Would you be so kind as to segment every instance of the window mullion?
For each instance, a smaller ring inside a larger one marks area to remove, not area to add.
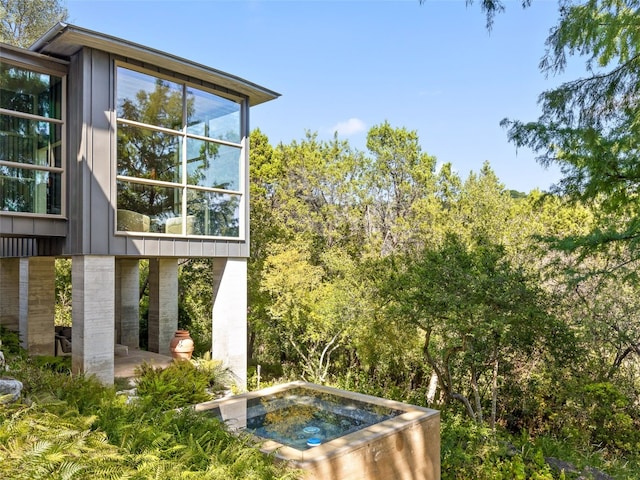
[[[183,86],[183,111],[182,146],[182,234],[186,236],[187,230],[187,185],[188,181],[187,162],[188,157],[187,152],[187,137],[188,115],[187,107],[188,103],[187,98],[187,87],[185,83]]]

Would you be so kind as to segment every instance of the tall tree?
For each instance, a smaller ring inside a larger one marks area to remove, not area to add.
[[[286,358],[297,360],[304,377],[316,382],[325,382],[330,371],[332,355],[342,344],[353,324],[353,305],[357,299],[351,298],[351,291],[339,282],[327,280],[327,270],[321,265],[314,265],[311,258],[311,249],[308,243],[297,241],[273,247],[274,251],[265,262],[265,271],[262,282],[261,288],[273,298],[268,310],[268,314],[272,322],[270,327],[277,330],[282,342],[291,349]],[[349,258],[343,257],[328,260],[342,270]]]
[[[516,145],[531,147],[538,155],[537,160],[544,165],[556,164],[564,175],[557,188],[558,192],[596,207],[599,215],[597,228],[586,235],[570,238],[565,246],[573,248],[584,247],[589,251],[614,242],[622,242],[628,247],[634,258],[640,258],[640,140],[640,31],[637,27],[640,22],[640,2],[636,0],[591,0],[574,4],[568,2],[561,7],[559,23],[551,32],[547,40],[547,51],[540,68],[549,75],[564,71],[571,55],[580,55],[586,62],[586,76],[563,84],[557,88],[544,92],[540,97],[542,114],[537,121],[528,123],[505,119],[502,124],[509,128],[508,136]]]
[[[68,17],[68,12],[60,0],[0,0],[0,42],[27,48],[58,22],[65,22]]]
[[[507,236],[516,226],[510,225],[512,214],[511,209],[514,202],[509,193],[491,168],[489,162],[485,162],[478,174],[472,171],[461,187],[456,205],[450,213],[451,226],[448,231],[459,235],[467,239],[467,243],[472,243],[474,239],[483,238],[488,239],[494,243],[502,245],[506,243]]]
[[[357,303],[352,300],[341,300],[347,294],[354,294],[354,288],[336,287],[345,275],[340,270],[349,267],[362,248],[363,231],[360,210],[360,180],[363,157],[337,138],[327,142],[318,140],[315,134],[309,134],[301,141],[272,148],[260,130],[251,134],[251,257],[249,261],[249,323],[249,350],[264,361],[295,357],[299,358],[307,376],[320,380],[326,376],[332,349],[342,345],[343,327],[338,323],[353,316],[349,308]],[[298,299],[294,308],[284,302],[288,294]]]
[[[384,254],[390,253],[401,247],[418,242],[424,242],[431,229],[433,221],[437,213],[437,202],[435,197],[437,178],[435,174],[436,158],[421,151],[417,132],[401,128],[394,128],[387,122],[370,128],[367,138],[367,148],[371,156],[367,174],[367,190],[370,197],[367,206],[366,223],[370,237],[377,237],[380,251]],[[427,228],[422,228],[422,223],[428,223]]]
[[[425,250],[416,255],[404,255],[386,260],[390,274],[381,284],[380,296],[385,299],[389,319],[403,324],[422,333],[424,361],[436,372],[439,384],[447,400],[461,401],[470,417],[482,424],[485,418],[484,413],[489,405],[491,426],[495,424],[500,379],[513,363],[545,348],[558,332],[559,324],[548,314],[544,292],[521,270],[513,267],[506,258],[503,247],[480,241],[468,248],[457,236],[448,236],[441,247]]]

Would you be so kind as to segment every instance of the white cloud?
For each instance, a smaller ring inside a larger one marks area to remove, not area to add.
[[[338,123],[330,129],[332,133],[337,132],[341,136],[349,136],[357,134],[366,131],[366,124],[362,120],[355,118],[351,118],[349,119]]]

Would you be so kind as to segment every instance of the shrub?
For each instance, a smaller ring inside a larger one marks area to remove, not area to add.
[[[95,378],[57,373],[22,359],[13,373],[29,386],[32,397],[38,400],[29,406],[18,403],[0,406],[0,478],[8,480],[26,480],[74,478],[100,479],[119,478],[152,478],[166,480],[177,478],[205,480],[225,478],[231,480],[281,480],[297,478],[297,473],[273,462],[273,458],[263,455],[246,441],[229,433],[219,421],[188,409],[164,411],[152,403],[162,395],[144,397],[148,401],[127,403],[125,396],[115,394],[115,388],[102,386]],[[153,380],[160,378],[170,385],[181,384],[186,385],[198,383],[197,391],[204,392],[208,377],[201,372],[196,375],[196,368],[188,362],[179,362],[167,369],[168,373],[146,366],[144,378],[157,385]],[[183,401],[190,404],[194,399],[190,398]]]
[[[232,379],[231,373],[228,368],[224,368],[222,361],[211,359],[211,352],[207,352],[201,357],[192,359],[193,364],[199,372],[206,376],[208,383],[207,387],[211,393],[220,392],[227,388]]]
[[[35,366],[43,368],[59,373],[67,373],[71,372],[72,360],[70,356],[48,356],[36,356],[30,357],[30,360]]]
[[[210,380],[208,374],[200,370],[190,361],[175,361],[166,368],[155,368],[151,365],[144,363],[138,367],[135,372],[137,377],[136,383],[137,393],[141,400],[150,408],[165,410],[182,407],[209,400],[210,396],[207,392]]]
[[[591,443],[619,450],[625,453],[632,453],[640,450],[640,416],[637,410],[631,403],[628,397],[621,392],[616,386],[608,382],[600,382],[584,386],[582,392],[582,406],[584,410],[584,417],[586,424],[582,426],[584,430],[591,431]]]
[[[6,358],[13,356],[17,356],[24,355],[25,352],[20,345],[20,339],[18,333],[12,331],[1,325],[0,326],[0,339],[2,343],[0,350],[2,350]]]

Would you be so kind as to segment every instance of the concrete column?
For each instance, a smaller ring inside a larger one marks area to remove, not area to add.
[[[170,356],[170,342],[178,326],[178,259],[149,259],[149,304],[148,327],[148,346],[150,351]]]
[[[31,355],[54,355],[55,331],[54,327],[55,307],[55,257],[29,257],[19,259],[19,329],[22,345]]]
[[[116,343],[122,344],[135,349],[139,348],[139,261],[136,259],[116,259],[116,290],[115,292],[116,298],[115,306],[116,310],[115,318],[116,326]]]
[[[115,261],[113,256],[90,256],[73,256],[72,261],[72,287],[73,291],[72,308],[72,365],[74,374],[82,372],[88,375],[94,375],[105,384],[112,384],[114,379],[114,345],[115,335],[114,331],[115,305]]]
[[[245,390],[247,378],[247,264],[245,258],[230,258],[226,259],[215,259],[213,265],[213,279],[212,346],[212,358],[220,360],[230,369],[234,376],[238,387]]]
[[[0,324],[12,331],[19,332],[19,306],[20,262],[20,258],[2,258],[0,261]]]

